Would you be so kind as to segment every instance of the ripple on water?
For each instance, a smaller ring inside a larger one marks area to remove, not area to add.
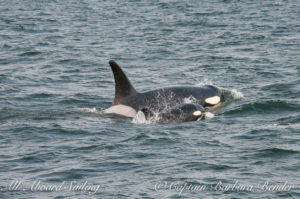
[[[186,169],[200,171],[211,170],[218,171],[233,170],[238,168],[236,167],[235,167],[223,164],[214,164],[206,162],[186,162],[178,164],[178,166],[182,166],[183,167]]]
[[[150,136],[146,133],[140,133],[137,135],[135,135],[124,140],[121,142],[131,142],[129,141],[136,142],[145,141],[146,139],[150,139]]]
[[[296,158],[299,154],[299,151],[291,150],[292,149],[274,148],[264,148],[266,149],[257,150],[252,153],[252,158],[260,159],[261,158],[263,159],[270,158],[274,160],[279,159],[288,159],[295,156]]]
[[[255,102],[241,105],[241,106],[232,110],[227,111],[224,113],[225,115],[244,114],[259,114],[264,113],[264,114],[280,112],[281,114],[285,112],[291,111],[295,111],[296,110],[298,106],[297,104],[289,103],[285,101],[281,100],[268,100],[270,101]]]
[[[38,93],[33,93],[26,96],[26,97],[30,99],[41,98],[52,98],[61,96],[62,95],[51,93],[42,92]]]
[[[28,52],[24,52],[20,54],[19,55],[19,56],[23,57],[26,56],[24,57],[31,56],[37,56],[41,54],[43,52],[37,51],[26,51]]]
[[[294,115],[287,117],[285,116],[281,118],[276,120],[276,123],[278,123],[278,125],[291,126],[299,124],[298,125],[300,124],[300,115]]]
[[[162,137],[158,136],[160,137],[152,137],[144,139],[143,138],[143,143],[142,141],[141,145],[146,146],[162,146],[160,147],[165,146],[170,146],[175,144],[179,142],[178,138],[166,137]]]

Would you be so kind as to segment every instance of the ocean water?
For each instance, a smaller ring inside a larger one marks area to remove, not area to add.
[[[111,1],[39,0],[9,1],[1,0],[0,5],[0,185],[0,198],[150,198],[300,198],[300,192],[300,77],[299,73],[300,57],[300,0],[283,0],[246,1],[230,0],[181,1],[177,0],[131,1]],[[222,88],[225,93],[224,103],[211,112],[209,117],[202,121],[165,125],[139,123],[128,119],[104,117],[99,112],[110,106],[114,96],[114,81],[108,63],[111,58],[119,63],[137,90],[142,91],[175,85],[200,85],[208,83]]]

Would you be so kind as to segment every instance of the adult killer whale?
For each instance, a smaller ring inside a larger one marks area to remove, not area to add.
[[[222,93],[217,87],[209,85],[199,86],[178,86],[162,88],[144,92],[137,92],[121,68],[116,62],[111,60],[109,64],[113,73],[115,82],[115,97],[110,107],[101,113],[110,114],[134,118],[138,111],[144,111],[145,114],[150,112],[159,113],[163,116],[173,114],[171,112],[178,113],[177,109],[186,113],[192,110],[196,111],[196,115],[202,114],[203,109],[201,107],[213,106],[220,103],[221,99]],[[179,122],[189,121],[189,117],[179,118],[178,116],[178,121],[174,117],[170,117],[173,118],[171,122]],[[196,106],[184,105],[187,103],[191,104],[191,101]],[[190,121],[199,119],[197,118],[191,117]],[[176,111],[172,111],[173,108]]]

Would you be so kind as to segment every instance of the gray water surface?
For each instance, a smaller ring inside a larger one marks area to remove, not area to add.
[[[299,73],[300,53],[300,0],[255,1],[219,0],[190,1],[166,0],[144,1],[77,1],[73,0],[61,1],[52,0],[0,1],[0,183],[0,198],[201,198],[300,198],[300,113],[300,77]],[[192,85],[213,84],[227,91],[225,102],[213,112],[213,118],[195,122],[168,125],[138,124],[129,119],[103,117],[98,113],[111,105],[114,95],[114,80],[108,64],[109,59],[117,60],[137,90],[142,91],[175,85]],[[276,185],[282,187],[276,191],[272,190]],[[17,182],[21,182],[20,186],[12,186]]]

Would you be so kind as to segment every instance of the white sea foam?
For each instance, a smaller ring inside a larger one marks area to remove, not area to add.
[[[158,122],[161,118],[162,117],[160,117],[158,112],[155,112],[153,113],[154,115],[148,119],[146,119],[145,115],[142,111],[138,111],[136,115],[132,120],[132,123],[141,124],[154,124]]]
[[[230,90],[231,96],[235,99],[240,99],[244,98],[244,96],[242,92],[235,90],[237,89],[232,89]]]
[[[244,98],[244,97],[243,93],[235,89],[229,89],[220,87],[215,85],[215,86],[221,90],[226,92],[230,94],[230,97],[231,95],[233,99],[240,99]],[[203,79],[202,81],[197,83],[195,86],[213,85],[214,85],[211,80],[207,79]],[[187,101],[186,103],[188,103]]]
[[[210,119],[214,117],[215,115],[213,113],[209,112],[206,112],[204,113],[205,119]]]
[[[78,108],[75,110],[81,111],[79,112],[92,113],[101,113],[101,111],[98,111],[95,107],[93,108]]]
[[[146,123],[146,119],[145,115],[142,111],[138,111],[134,118],[132,119],[132,123],[141,124],[145,124]]]
[[[243,93],[235,89],[229,89],[221,87],[217,87],[224,93],[225,99],[226,101],[226,98],[235,99],[240,99],[244,98],[244,97]]]
[[[192,96],[191,96],[187,98],[185,98],[183,99],[183,103],[196,103],[197,101],[197,99]]]

